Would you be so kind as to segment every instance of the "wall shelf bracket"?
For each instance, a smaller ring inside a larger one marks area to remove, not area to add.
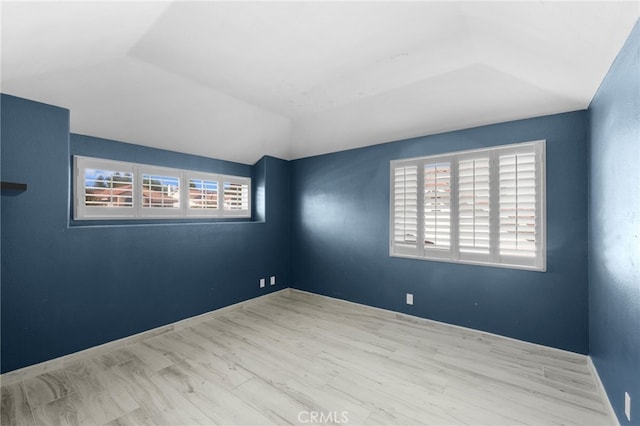
[[[23,183],[18,183],[2,181],[0,182],[1,186],[1,190],[3,191],[7,190],[10,191],[26,191],[27,189],[27,184]]]

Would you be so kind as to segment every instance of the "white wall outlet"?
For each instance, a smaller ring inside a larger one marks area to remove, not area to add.
[[[627,418],[628,421],[631,421],[631,399],[629,394],[627,393],[629,392],[625,392],[625,414]]]
[[[413,294],[407,293],[406,296],[406,304],[411,305],[413,305]]]
[[[276,283],[276,276],[271,276],[270,279],[270,285],[275,285]]]
[[[265,278],[261,278],[260,281],[260,288],[264,288],[265,286]]]

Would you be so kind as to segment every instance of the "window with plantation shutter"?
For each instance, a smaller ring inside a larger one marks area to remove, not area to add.
[[[223,184],[224,188],[223,201],[223,208],[226,215],[242,215],[249,214],[249,187],[248,183],[243,182],[232,179],[225,179]]]
[[[499,225],[499,251],[501,256],[512,257],[535,258],[537,254],[538,239],[537,230],[538,213],[537,208],[538,188],[537,190],[536,161],[535,154],[527,151],[506,154],[499,157],[499,206],[500,210]]]
[[[148,168],[146,172],[141,174],[139,193],[141,197],[141,203],[140,216],[144,217],[167,216],[176,217],[180,215],[181,205],[181,179],[178,172],[172,169]]]
[[[73,177],[75,190],[74,219],[83,220],[118,219],[198,218],[251,218],[251,179],[247,177],[233,176],[162,167],[79,156],[75,156]]]
[[[418,238],[418,216],[417,203],[418,175],[417,166],[409,166],[407,167],[398,167],[394,170],[393,179],[393,192],[394,196],[393,207],[392,238],[399,251],[404,251],[410,253],[416,250]]]
[[[132,191],[133,181],[133,173],[108,170],[93,169],[87,168],[85,171],[84,190],[85,194],[85,206],[90,207],[112,207],[110,206],[130,208],[133,207]]]
[[[200,209],[209,210],[213,209],[214,210],[218,209],[218,183],[216,180],[200,179],[189,179],[189,208],[196,210]]]
[[[447,249],[450,247],[451,205],[450,195],[451,175],[451,168],[449,162],[444,163],[428,164],[424,165],[424,242],[425,248],[442,249]]]
[[[544,271],[546,267],[545,177],[545,141],[536,141],[477,150],[457,152],[434,156],[391,161],[390,255],[396,256]]]
[[[490,248],[490,190],[489,157],[484,157],[460,160],[458,176],[458,221],[459,249],[461,253],[489,254]]]
[[[220,176],[216,174],[189,171],[185,173],[185,181],[188,188],[188,196],[187,203],[185,207],[186,215],[190,217],[219,217],[222,215],[220,205]]]
[[[75,218],[94,219],[114,219],[131,217],[139,207],[139,201],[135,199],[135,186],[138,182],[133,165],[128,163],[98,159],[91,159],[84,157],[74,157],[74,175],[75,193],[74,214]]]

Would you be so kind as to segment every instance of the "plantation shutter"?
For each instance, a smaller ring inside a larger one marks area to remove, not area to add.
[[[180,178],[176,176],[149,174],[142,174],[142,178],[140,184],[142,196],[142,208],[165,209],[180,209],[180,186],[181,188]]]
[[[133,207],[133,173],[116,171],[84,168],[84,207]]]
[[[140,203],[134,198],[134,183],[136,179],[133,166],[129,163],[78,156],[74,156],[74,170],[73,174],[74,184],[74,219],[79,220],[110,219],[117,219],[131,217]]]
[[[393,223],[392,227],[393,237],[393,245],[397,251],[415,253],[417,247],[418,223],[418,166],[407,166],[405,167],[396,167],[393,171]]]
[[[545,164],[545,141],[542,140],[424,157],[391,161],[390,228],[390,255],[396,256],[542,271],[546,271]]]
[[[218,209],[218,183],[217,181],[202,179],[189,179],[189,209]]]
[[[223,186],[224,190],[223,201],[224,209],[227,213],[234,212],[243,212],[248,210],[249,206],[249,188],[248,184],[239,182],[227,182],[225,181]]]
[[[425,249],[449,249],[451,241],[451,166],[449,162],[444,163],[430,164],[424,165],[424,245]]]
[[[489,254],[490,250],[490,165],[489,157],[475,159],[463,160],[459,162],[458,194],[459,236],[459,249],[461,253]]]
[[[499,156],[499,205],[500,209],[499,224],[499,255],[531,257],[536,256],[537,250],[536,217],[537,219],[536,200],[536,160],[534,152],[503,155]]]
[[[186,170],[142,164],[79,156],[74,156],[73,180],[74,190],[74,220],[126,219],[201,218],[251,218],[251,177],[223,175],[200,171]]]

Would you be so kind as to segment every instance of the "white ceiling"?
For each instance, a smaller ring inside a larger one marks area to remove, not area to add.
[[[217,2],[2,2],[2,92],[71,109],[71,132],[251,164],[264,155],[292,159],[400,139],[528,117],[586,108],[640,14],[640,3],[634,2]]]

